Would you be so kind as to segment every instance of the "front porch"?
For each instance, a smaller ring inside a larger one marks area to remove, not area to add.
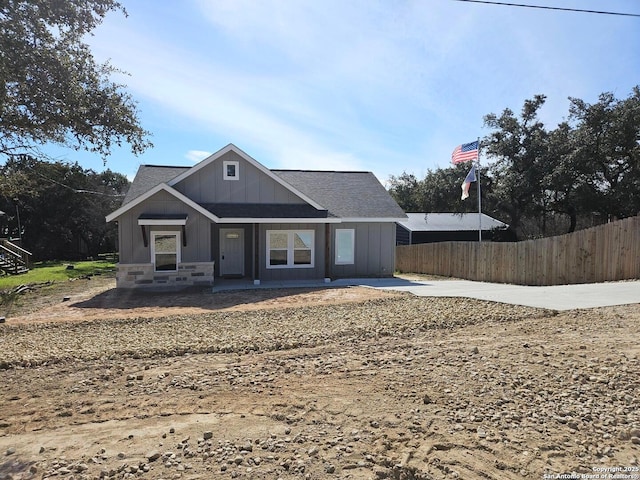
[[[330,277],[330,268],[326,261],[329,257],[327,250],[330,227],[329,223],[287,223],[283,222],[275,223],[266,222],[258,223],[219,223],[211,222],[211,258],[216,259],[214,271],[215,283],[226,282],[250,283],[256,285],[267,282],[323,283],[324,279]]]
[[[241,278],[227,278],[222,277],[216,278],[212,290],[213,293],[237,290],[264,289],[304,288],[325,288],[330,286],[334,286],[330,278],[321,279],[299,280],[273,280],[267,281],[253,280],[247,277]]]

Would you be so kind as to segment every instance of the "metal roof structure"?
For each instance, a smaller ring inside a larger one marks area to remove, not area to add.
[[[411,232],[446,231],[469,231],[478,230],[478,213],[439,213],[424,212],[420,213],[407,213],[408,219],[397,223]],[[508,225],[483,213],[482,216],[482,230],[485,231],[496,229],[507,229]]]

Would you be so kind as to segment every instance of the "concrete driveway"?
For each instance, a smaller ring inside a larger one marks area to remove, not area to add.
[[[558,310],[567,310],[629,304],[640,304],[640,281],[630,281],[551,286],[527,286],[458,280],[442,280],[434,281],[418,280],[405,277],[395,277],[378,279],[344,279],[331,282],[331,286],[356,285],[400,291],[407,291],[419,296],[452,297],[464,297],[520,305]]]
[[[333,286],[360,286],[410,292],[418,296],[451,297],[464,297],[527,306],[559,310],[566,310],[630,304],[640,304],[640,280],[628,281],[552,286],[525,286],[464,280],[422,280],[407,276],[397,276],[390,278],[361,278],[341,279],[330,282],[314,281],[266,281],[257,286],[247,280],[219,280],[211,291],[216,292],[243,289],[272,288],[289,288],[304,287],[319,288]]]

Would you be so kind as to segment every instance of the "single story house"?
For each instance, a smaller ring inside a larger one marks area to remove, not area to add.
[[[256,285],[263,281],[330,279],[343,277],[392,276],[395,268],[396,222],[406,219],[406,215],[371,172],[288,170],[270,170],[231,143],[194,166],[180,167],[145,165],[140,166],[121,207],[107,216],[105,220],[118,222],[119,262],[117,269],[117,286],[125,288],[186,285],[211,285],[216,277],[251,278]]]
[[[397,245],[406,245],[450,241],[478,241],[479,213],[423,213],[407,213],[408,218],[397,222],[396,233],[396,239]],[[483,241],[516,241],[515,237],[506,224],[483,213],[481,223]]]

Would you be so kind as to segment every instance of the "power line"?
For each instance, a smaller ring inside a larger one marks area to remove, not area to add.
[[[517,7],[534,8],[548,10],[554,10],[574,12],[621,16],[640,17],[640,14],[618,12],[604,11],[591,10],[570,8],[558,7],[535,5],[531,5],[512,3],[492,1],[482,0],[453,0],[456,1],[472,3],[486,4]]]
[[[82,193],[98,195],[106,196],[111,197],[124,197],[126,194],[110,194],[102,192],[81,189],[77,189],[64,184],[35,171],[32,172],[37,175],[48,181],[49,181],[62,187],[70,190],[75,193]]]

